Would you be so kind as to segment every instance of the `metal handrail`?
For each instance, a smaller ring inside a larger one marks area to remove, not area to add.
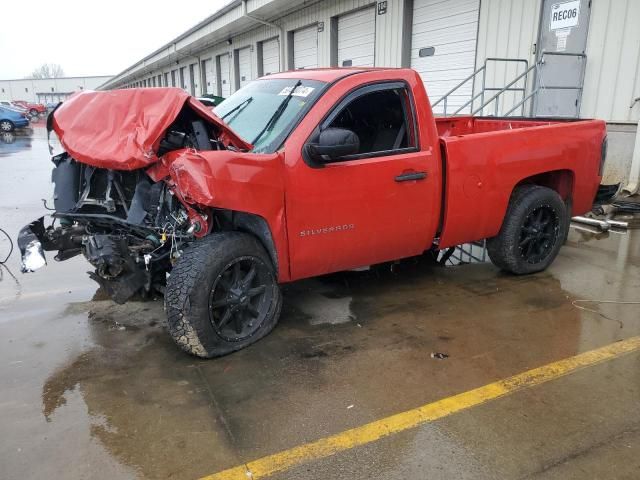
[[[447,117],[447,109],[448,97],[453,93],[466,84],[469,80],[474,79],[482,72],[486,72],[487,66],[488,62],[499,62],[524,63],[526,71],[528,68],[528,61],[525,59],[519,59],[499,57],[487,57],[482,66],[469,75],[432,104],[432,108],[442,102],[444,103],[444,110],[443,114]],[[469,105],[473,103],[478,97],[482,96],[482,102],[484,105],[484,92],[488,90],[495,90],[499,87],[486,87],[486,73],[482,76],[482,88],[479,94],[473,95],[472,98],[456,110],[453,115],[457,114]],[[526,90],[526,79],[523,89],[511,89],[525,92]]]
[[[432,103],[432,108],[439,104],[440,102],[444,101],[444,114],[446,117],[447,104],[447,100],[450,94],[462,87],[467,82],[473,78],[481,72],[485,70],[486,66],[486,62],[485,65],[481,67],[468,76],[439,99],[436,102]]]
[[[564,86],[558,85],[547,86],[543,85],[537,86],[527,95],[527,87],[529,75],[535,69],[536,79],[540,73],[540,69],[544,62],[545,55],[576,57],[586,59],[586,54],[582,53],[554,52],[548,52],[542,51],[539,60],[529,67],[527,59],[519,59],[496,57],[487,57],[482,66],[451,89],[444,95],[431,105],[434,107],[442,102],[444,106],[443,116],[447,116],[448,97],[470,81],[482,73],[482,87],[478,93],[472,94],[471,98],[455,110],[452,115],[457,115],[471,104],[472,116],[482,111],[494,101],[494,115],[499,116],[501,96],[506,92],[522,92],[522,99],[503,115],[508,116],[522,107],[524,115],[524,105],[542,90],[577,90],[582,91],[586,64],[582,64],[579,84],[575,86]],[[487,62],[502,62],[523,63],[525,67],[524,72],[520,74],[503,87],[487,87],[486,82]],[[498,92],[485,101],[485,92]],[[474,110],[472,105],[480,98],[480,106]],[[523,87],[512,87],[518,82],[524,79]],[[581,94],[577,107],[577,114],[579,115],[581,104]]]
[[[492,97],[481,105],[479,108],[472,112],[472,116],[483,110],[488,105],[495,100],[495,107],[494,111],[496,116],[498,115],[499,107],[499,101],[498,97],[506,91],[510,91],[507,89],[523,78],[525,78],[525,87],[521,90],[526,93],[526,79],[531,70],[535,69],[537,64],[535,64],[529,67],[521,74],[516,77],[510,82],[502,88]]]
[[[505,117],[510,115],[521,106],[522,106],[530,99],[534,97],[542,90],[577,90],[582,91],[585,71],[585,62],[583,62],[580,76],[579,85],[573,86],[553,86],[543,85],[533,89],[531,93],[525,97],[504,114]],[[534,66],[536,71],[536,76],[538,76],[542,65],[544,64],[544,59],[545,55],[562,56],[571,56],[586,59],[586,54],[582,53],[554,52],[548,52],[542,51],[540,59]],[[577,117],[580,113],[581,103],[581,96],[580,94],[577,106]]]

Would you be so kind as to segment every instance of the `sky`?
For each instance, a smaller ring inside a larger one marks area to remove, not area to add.
[[[115,75],[170,41],[222,7],[231,0],[103,0],[99,1],[83,0],[15,0],[2,2],[0,16],[0,79],[24,78],[30,75],[35,68],[44,63],[56,63],[62,66],[66,76]]]

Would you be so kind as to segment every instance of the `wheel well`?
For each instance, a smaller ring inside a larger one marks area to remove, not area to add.
[[[573,194],[574,178],[574,173],[570,170],[557,170],[555,171],[545,172],[528,177],[520,181],[514,188],[524,185],[535,185],[547,187],[557,192],[566,203],[571,203]]]
[[[217,217],[223,229],[229,229],[249,233],[255,236],[261,243],[269,255],[277,272],[279,271],[277,253],[271,231],[267,222],[264,218],[258,215],[242,212],[227,210],[217,211]]]

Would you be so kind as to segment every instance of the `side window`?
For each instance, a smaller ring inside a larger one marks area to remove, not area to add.
[[[359,96],[340,108],[336,116],[329,123],[328,128],[340,128],[350,130],[358,137],[360,145],[357,155],[373,154],[377,152],[391,152],[416,146],[410,100],[406,88],[390,88],[370,92]]]

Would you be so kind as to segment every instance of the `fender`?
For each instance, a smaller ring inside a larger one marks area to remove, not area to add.
[[[178,191],[185,202],[194,205],[233,212],[232,219],[234,225],[240,230],[251,232],[260,239],[272,258],[278,272],[278,280],[282,282],[289,280],[288,246],[285,224],[284,199],[284,166],[282,153],[264,154],[247,153],[228,150],[197,151],[192,149],[182,149],[167,153],[162,157],[161,162],[147,169],[149,176],[156,181],[164,178]]]

